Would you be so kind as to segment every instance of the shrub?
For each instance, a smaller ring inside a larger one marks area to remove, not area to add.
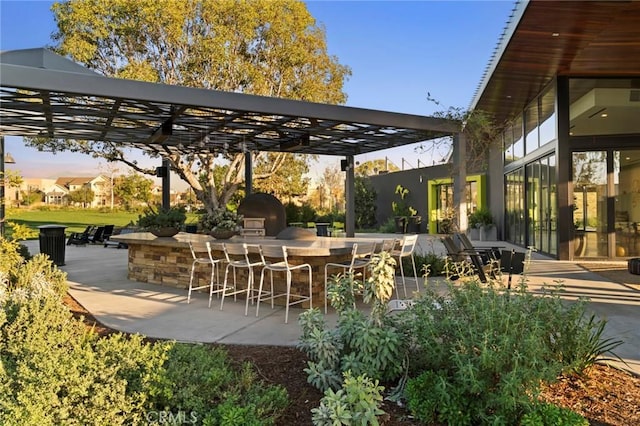
[[[431,252],[422,254],[414,252],[414,260],[418,274],[429,277],[436,276],[443,276],[445,273],[445,269],[446,257]],[[404,271],[412,271],[411,259],[407,257],[402,258]],[[399,269],[395,272],[399,273]]]
[[[184,224],[186,220],[186,211],[184,206],[165,208],[158,206],[155,207],[149,206],[145,212],[138,217],[137,225],[146,230],[151,230],[166,227],[170,227],[181,228]]]
[[[576,303],[566,307],[555,293],[536,297],[528,292],[523,284],[513,291],[507,291],[503,288],[483,287],[475,280],[458,287],[449,284],[449,296],[443,297],[428,288],[424,297],[405,313],[410,319],[405,322],[408,328],[406,335],[413,338],[412,362],[411,369],[415,376],[408,380],[406,391],[408,405],[417,417],[426,422],[434,420],[449,424],[475,424],[482,423],[517,424],[525,413],[532,412],[540,383],[553,381],[563,370],[575,368],[586,357],[593,357],[581,348],[595,346],[588,343],[594,339],[594,323],[583,320],[584,303]]]
[[[164,370],[161,383],[150,392],[156,397],[151,402],[157,410],[192,413],[204,424],[255,425],[272,425],[287,405],[287,394],[285,389],[279,386],[267,386],[260,382],[250,364],[246,363],[239,370],[233,367],[225,351],[218,347],[177,343],[170,348],[167,359],[163,366]]]
[[[386,307],[394,289],[394,276],[393,272],[395,261],[387,252],[375,255],[369,268],[370,276],[364,286],[359,286],[350,274],[334,277],[329,288],[328,296],[339,315],[337,326],[334,330],[328,330],[323,316],[316,308],[302,313],[299,320],[302,330],[299,347],[310,357],[306,370],[309,383],[323,391],[339,388],[343,372],[349,371],[358,376],[363,374],[373,379],[382,380],[395,380],[401,376],[406,366],[407,349],[406,340],[394,322],[394,318],[386,315]],[[365,302],[372,305],[371,311],[368,317],[354,307],[355,292],[363,292]]]
[[[552,404],[541,403],[536,405],[532,411],[524,415],[520,423],[521,426],[589,426],[589,421],[580,415],[566,408],[557,406]]]
[[[60,300],[66,289],[65,275],[44,256],[37,256],[26,264],[16,253],[17,244],[0,240],[0,247],[3,255],[0,259],[0,408],[0,425],[27,425],[93,424],[97,425],[148,424],[151,412],[175,415],[186,412],[186,419],[201,424],[272,425],[288,402],[284,388],[262,385],[247,363],[239,371],[231,365],[224,351],[201,346],[164,342],[148,343],[139,335],[130,336],[117,333],[101,339],[80,320],[74,319],[70,311]]]
[[[364,375],[355,377],[349,372],[344,372],[344,383],[341,389],[335,392],[331,389],[326,390],[320,406],[311,410],[313,415],[312,420],[314,425],[320,426],[343,425],[378,425],[377,416],[384,414],[382,410],[378,408],[383,399],[381,393],[385,388],[378,385],[378,381],[373,381]]]

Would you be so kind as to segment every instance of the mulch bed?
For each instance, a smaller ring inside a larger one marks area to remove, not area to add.
[[[584,377],[563,377],[556,383],[545,388],[543,395],[544,400],[572,409],[589,419],[591,425],[598,426],[640,426],[640,377],[603,365],[596,365],[586,370]],[[265,346],[224,345],[230,357],[239,364],[248,361],[253,363],[258,373],[266,383],[283,385],[288,391],[290,404],[279,423],[285,425],[311,425],[311,409],[317,407],[322,397],[321,392],[307,383],[304,371],[307,359],[303,353],[293,347]],[[394,403],[386,401],[382,408],[387,414],[380,419],[382,425],[397,426],[412,426],[420,424],[411,418],[408,412]],[[65,302],[76,317],[83,316],[87,325],[94,327],[99,334],[104,336],[115,331],[98,323],[93,316],[70,296],[66,296]]]

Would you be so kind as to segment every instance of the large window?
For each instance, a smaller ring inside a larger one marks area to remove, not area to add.
[[[533,152],[537,149],[557,139],[556,130],[556,121],[555,98],[556,96],[555,85],[552,83],[543,90],[540,95],[533,99],[505,130],[503,135],[504,147],[504,156],[505,164],[516,161]]]
[[[505,222],[505,240],[520,245],[524,244],[524,238],[525,234],[524,229],[524,216],[523,212],[524,206],[524,175],[522,168],[506,175],[505,190],[506,217]]]
[[[578,136],[636,134],[640,134],[640,90],[631,79],[585,79],[570,79],[570,136]]]

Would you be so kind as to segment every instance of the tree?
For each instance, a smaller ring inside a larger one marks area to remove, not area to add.
[[[117,196],[126,210],[130,210],[135,205],[139,203],[148,203],[151,199],[151,189],[153,185],[153,181],[138,173],[133,172],[127,175],[123,175],[116,177],[113,189],[115,196]]]
[[[354,170],[355,175],[360,176],[369,176],[376,175],[382,171],[394,172],[400,170],[396,165],[390,162],[385,159],[377,159],[373,160],[370,160],[356,166]]]
[[[341,172],[337,167],[326,167],[318,183],[318,190],[321,201],[322,200],[328,199],[328,203],[327,210],[331,212],[339,209],[338,200],[344,200],[344,177]],[[324,205],[321,205],[321,209],[325,207]]]
[[[487,169],[489,156],[493,149],[502,149],[502,141],[499,137],[507,123],[496,124],[492,116],[483,110],[467,110],[455,107],[449,107],[448,109],[434,113],[434,117],[442,118],[460,123],[460,133],[465,137],[466,157],[456,166],[460,168],[456,173],[452,172],[455,181],[462,183],[466,182],[467,171],[481,172]],[[466,224],[466,204],[460,201],[467,199],[465,193],[460,194],[456,193],[454,197],[453,215],[452,220],[461,228],[461,218],[465,218]],[[453,139],[449,137],[435,139],[429,144],[424,144],[416,148],[424,152],[429,150],[433,152],[441,148],[443,143],[449,149],[453,149]],[[441,104],[428,93],[427,100],[437,105]],[[466,191],[467,185],[459,184],[462,191]]]
[[[280,167],[271,174],[270,178],[261,180],[254,185],[257,192],[263,192],[271,194],[281,200],[290,200],[301,196],[306,195],[310,179],[303,176],[309,171],[309,165],[307,160],[296,155],[286,154],[286,167]],[[267,160],[257,164],[255,168],[258,173],[272,173],[269,169],[274,166],[268,159],[279,155],[271,153],[267,156]]]
[[[377,194],[368,177],[362,176],[356,176],[354,184],[355,194],[354,192],[355,206],[355,224],[358,229],[362,229],[371,228],[375,226],[377,222],[376,217],[376,204]]]
[[[335,104],[345,103],[346,96],[342,91],[343,82],[350,74],[350,69],[338,63],[337,58],[327,54],[324,28],[318,27],[302,2],[294,0],[273,1],[269,0],[240,1],[224,0],[177,1],[171,0],[71,0],[54,4],[52,9],[59,30],[54,36],[57,51],[105,75],[154,82]],[[209,211],[227,203],[244,181],[244,155],[219,154],[229,166],[219,187],[215,184],[214,171],[219,165],[213,155],[169,155],[149,147],[148,156],[168,158],[172,168],[193,190],[195,195]],[[43,149],[76,151],[124,163],[141,173],[154,174],[153,170],[144,169],[126,157],[122,148],[108,141],[54,141],[32,140],[33,144]],[[271,155],[269,160],[273,167],[253,175],[256,183],[273,175],[287,161],[288,155],[282,153]],[[267,153],[251,152],[254,164],[266,163]]]
[[[83,186],[75,191],[71,191],[68,196],[69,202],[74,203],[80,204],[84,207],[86,207],[92,203],[94,199],[95,195],[94,191],[88,186]]]
[[[110,199],[110,209],[113,210],[114,206],[114,202],[115,196],[114,187],[115,183],[114,179],[116,174],[119,170],[115,163],[108,163],[105,165],[99,165],[99,170],[104,171],[109,180],[105,182],[104,186],[106,192],[108,192]]]

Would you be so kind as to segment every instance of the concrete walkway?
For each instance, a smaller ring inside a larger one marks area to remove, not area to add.
[[[67,272],[71,295],[106,326],[126,332],[142,334],[151,337],[193,342],[215,342],[225,344],[279,345],[295,345],[301,332],[296,320],[299,308],[291,308],[289,323],[284,325],[284,308],[278,307],[272,310],[268,304],[261,304],[260,317],[255,317],[255,307],[250,307],[248,316],[244,316],[244,301],[225,301],[223,312],[219,308],[219,299],[214,298],[212,307],[208,308],[208,295],[196,292],[188,305],[186,290],[127,280],[127,250],[99,245],[66,246],[66,264],[60,268]],[[585,270],[573,263],[553,260],[534,253],[527,275],[529,289],[537,293],[543,285],[564,285],[563,298],[576,301],[579,297],[589,297],[589,308],[600,317],[607,319],[606,336],[625,341],[615,352],[628,364],[621,367],[640,375],[640,292],[623,285],[606,281],[600,276]],[[420,234],[417,252],[444,253],[444,248],[436,236]],[[27,244],[32,254],[39,253],[38,241],[29,241]],[[335,316],[331,310],[326,320],[330,325],[336,322]],[[415,289],[413,280],[408,280],[408,291]],[[429,279],[430,285],[438,285],[438,279]],[[314,305],[320,306],[321,301],[314,301]]]

